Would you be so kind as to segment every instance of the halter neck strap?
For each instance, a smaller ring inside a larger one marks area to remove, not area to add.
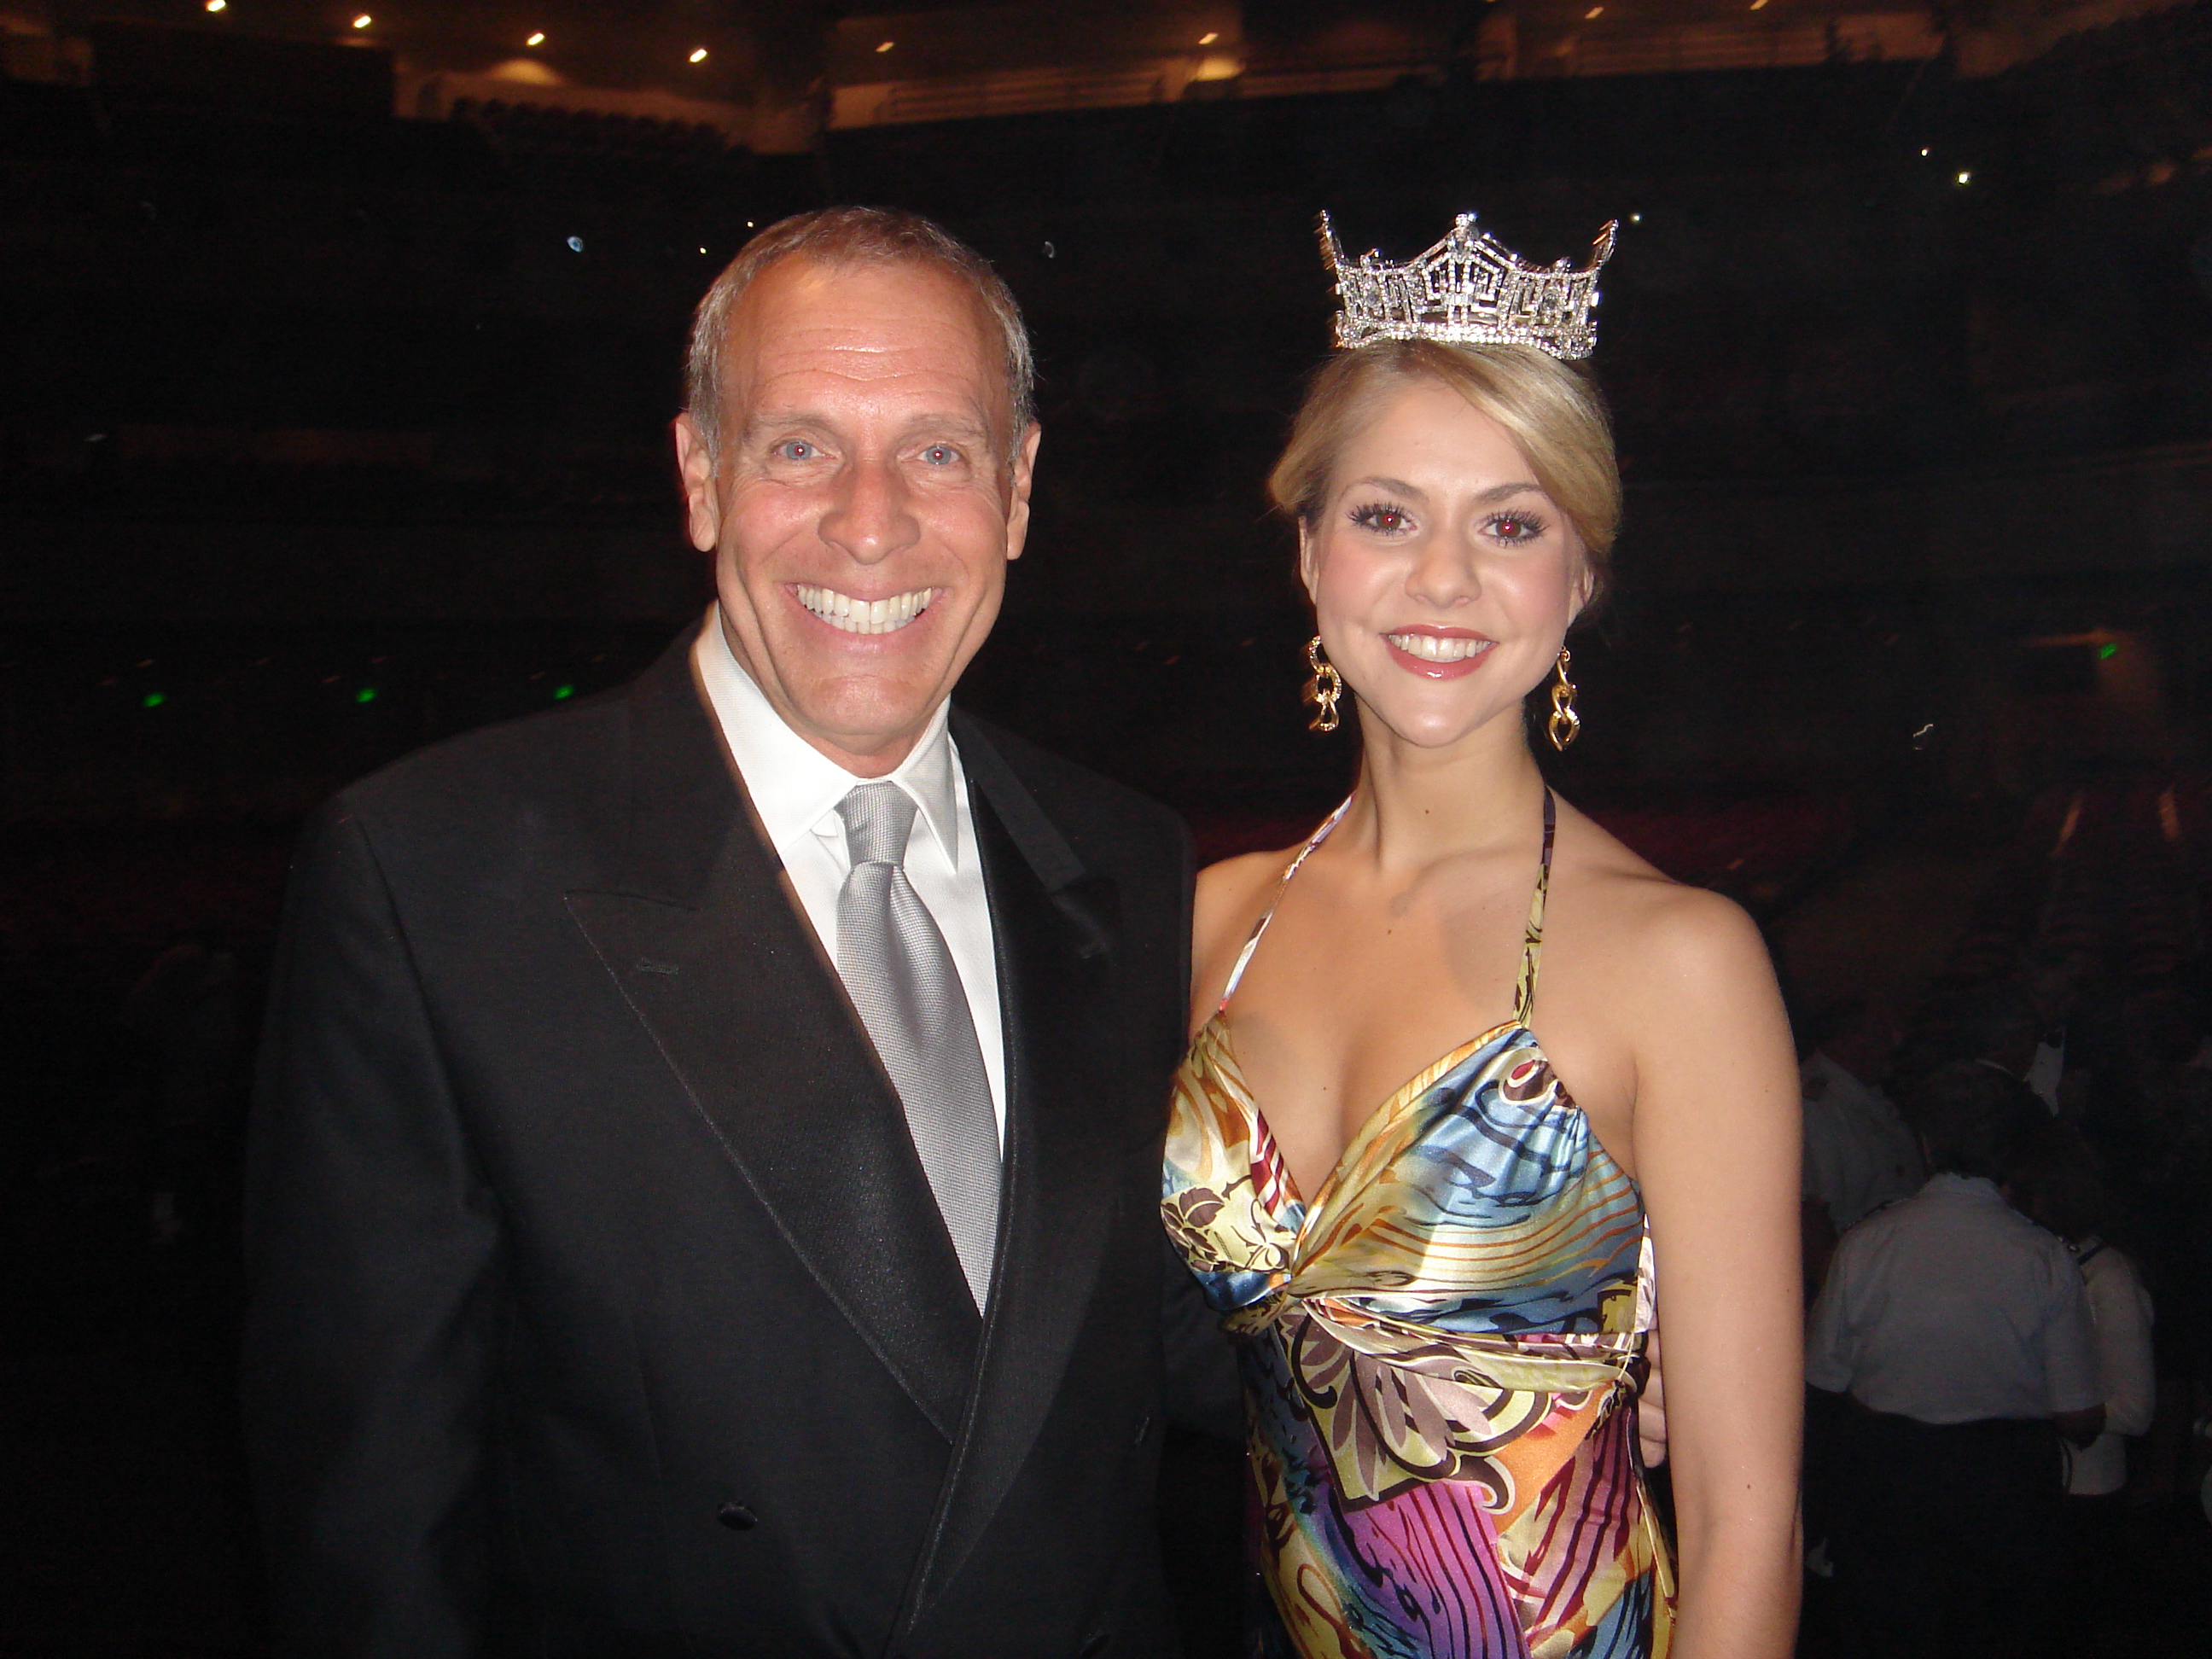
[[[1540,963],[1543,927],[1556,830],[1556,799],[1547,785],[1544,798],[1542,848],[1539,871],[1531,899],[1516,987],[1516,1023],[1527,1029],[1532,1018]]]
[[[1557,801],[1548,785],[1544,793],[1542,848],[1540,867],[1530,905],[1516,988],[1516,1022],[1526,1027],[1532,1014],[1540,960],[1544,915],[1555,836]],[[1285,869],[1264,912],[1257,918],[1233,965],[1216,1010],[1217,1016],[1226,1011],[1292,878],[1338,824],[1352,802],[1348,796],[1306,841]]]
[[[1352,804],[1352,796],[1348,796],[1310,836],[1283,872],[1267,906],[1254,925],[1234,963],[1216,1011],[1217,1014],[1224,1012],[1273,918],[1283,894],[1304,862],[1334,829]]]

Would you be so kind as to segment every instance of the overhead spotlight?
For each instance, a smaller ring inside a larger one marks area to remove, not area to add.
[[[227,0],[205,0],[204,9],[210,14],[218,14],[227,9]]]
[[[1211,46],[1216,42],[1219,37],[1218,33],[1210,31],[1200,37],[1197,44],[1202,46]]]
[[[694,64],[698,64],[707,60],[708,54],[707,49],[702,46],[694,49],[689,55],[688,61]]]
[[[1751,0],[1750,9],[1755,11],[1764,9],[1768,0]]]
[[[1930,153],[1930,148],[1924,146],[1920,149],[1919,153],[1921,156],[1924,158],[1929,156]]]
[[[1630,222],[1634,223],[1641,223],[1643,216],[1640,212],[1632,212],[1629,216]]]
[[[547,38],[543,31],[538,31],[529,35],[526,42],[526,46],[533,48],[543,45]]]
[[[878,44],[874,50],[878,55],[887,53],[893,50],[896,45],[896,40],[885,40]]]
[[[1593,21],[1601,16],[1605,9],[1604,5],[1597,5],[1590,8],[1585,14],[1585,21]]]
[[[356,15],[352,21],[352,27],[356,30],[365,30],[372,26],[374,20],[370,15],[363,13]]]
[[[1956,175],[1956,182],[1959,185],[1963,186],[1969,185],[1972,178],[1971,173],[1967,171],[1960,171]]]

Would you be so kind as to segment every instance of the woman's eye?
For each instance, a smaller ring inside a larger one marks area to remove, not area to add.
[[[1355,508],[1350,515],[1352,522],[1360,527],[1387,535],[1394,535],[1404,532],[1411,526],[1408,515],[1397,507],[1377,503]]]
[[[1522,544],[1540,538],[1546,527],[1542,521],[1531,515],[1518,514],[1501,514],[1491,521],[1491,532],[1497,539],[1510,544]]]

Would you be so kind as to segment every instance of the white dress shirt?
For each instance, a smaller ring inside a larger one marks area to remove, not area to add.
[[[1869,1216],[1844,1237],[1809,1320],[1806,1376],[1814,1387],[1850,1394],[1872,1409],[1939,1425],[1996,1419],[2035,1419],[2095,1407],[2104,1401],[2089,1307],[2081,1273],[2063,1243],[2011,1208],[1990,1181],[1948,1173],[1933,1176],[1916,1196]]]
[[[1838,1235],[1881,1206],[1912,1195],[1923,1183],[1923,1163],[1917,1141],[1888,1097],[1818,1050],[1801,1066],[1801,1093],[1803,1118],[1803,1192],[1823,1204]]]
[[[2066,1029],[2063,1026],[2058,1029],[2055,1043],[2047,1037],[2039,1040],[2034,1058],[2022,1079],[2055,1116],[2060,1110],[2058,1089],[2065,1071],[2067,1047]]]
[[[763,827],[830,962],[837,963],[839,896],[851,868],[845,828],[836,808],[850,789],[868,781],[846,771],[787,726],[731,651],[723,631],[718,605],[711,605],[691,654],[696,675]],[[920,742],[888,778],[916,802],[918,811],[904,861],[908,878],[937,923],[958,974],[977,1035],[1003,1148],[1006,1121],[1006,1062],[993,931],[964,770],[948,729],[948,705],[939,704]]]
[[[2068,1491],[2074,1495],[2098,1496],[2122,1491],[2128,1479],[2124,1437],[2143,1435],[2151,1425],[2155,1401],[2155,1371],[2151,1338],[2154,1307],[2132,1262],[2122,1252],[2094,1238],[2086,1242],[2078,1257],[2094,1328],[2106,1414],[2104,1432],[2087,1449],[2068,1445]]]

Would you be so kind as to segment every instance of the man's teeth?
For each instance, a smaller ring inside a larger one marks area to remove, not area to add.
[[[885,599],[862,600],[826,587],[797,585],[795,590],[799,601],[814,615],[842,631],[865,635],[887,634],[907,626],[927,608],[943,590],[927,587]]]
[[[1489,648],[1492,641],[1481,638],[1443,637],[1418,633],[1388,635],[1390,642],[1407,653],[1426,661],[1443,663],[1455,662],[1473,657]]]

